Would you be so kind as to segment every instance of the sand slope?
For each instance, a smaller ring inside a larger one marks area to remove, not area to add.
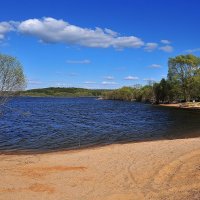
[[[45,154],[29,155],[0,155],[0,199],[3,200],[89,200],[120,200],[167,199],[181,200],[188,199],[200,199],[200,137],[193,139],[187,139],[168,141],[144,142],[140,143],[122,144],[112,145],[99,148],[70,152],[62,152]]]

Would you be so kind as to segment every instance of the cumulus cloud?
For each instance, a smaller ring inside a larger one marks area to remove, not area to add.
[[[128,76],[123,79],[125,80],[138,80],[139,78],[135,76]]]
[[[137,48],[143,46],[144,42],[140,38],[133,36],[120,36],[115,32],[109,29],[102,29],[98,27],[94,29],[87,28],[83,28],[75,25],[72,25],[67,22],[63,20],[58,20],[50,17],[46,17],[41,19],[29,19],[24,21],[19,24],[18,29],[21,33],[37,37],[42,41],[48,43],[62,43],[74,45],[78,45],[88,47],[94,47],[105,48],[112,47],[121,49],[129,47],[132,48]]]
[[[145,47],[144,48],[145,51],[151,52],[157,48],[158,46],[158,44],[156,43],[146,43]]]
[[[0,40],[3,40],[4,39],[6,34],[11,31],[14,30],[14,27],[12,22],[0,22]]]
[[[161,40],[160,42],[164,44],[169,44],[172,43],[168,40]]]
[[[148,67],[150,68],[161,68],[162,66],[158,64],[153,64]]]
[[[15,31],[19,33],[35,37],[39,39],[39,41],[46,43],[62,43],[67,45],[71,45],[87,47],[94,48],[107,48],[111,47],[117,50],[122,50],[125,48],[139,48],[144,47],[144,51],[151,52],[154,50],[159,49],[166,52],[171,52],[174,48],[168,44],[172,43],[168,40],[161,40],[160,42],[166,46],[159,47],[158,43],[149,42],[145,43],[141,38],[131,35],[127,36],[123,36],[116,32],[108,28],[98,28],[100,27],[92,28],[88,28],[82,27],[68,23],[68,22],[61,19],[57,19],[50,17],[45,17],[40,19],[35,18],[33,19],[28,19],[20,22],[16,21],[0,22],[0,40],[4,39],[6,34],[11,31]]]
[[[69,64],[89,64],[92,62],[90,60],[86,59],[82,60],[67,60],[66,62]]]
[[[104,31],[109,34],[113,36],[118,36],[120,34],[110,29],[105,28]]]
[[[173,51],[173,47],[169,45],[165,45],[167,46],[163,46],[159,48],[161,50],[165,52],[169,53]]]
[[[105,85],[114,85],[118,84],[118,83],[111,81],[104,81],[100,84]]]

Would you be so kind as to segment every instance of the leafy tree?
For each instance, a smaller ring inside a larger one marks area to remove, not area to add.
[[[119,100],[130,101],[134,99],[134,88],[128,87],[125,87],[112,91],[104,93],[104,99]]]
[[[185,99],[183,100],[188,101],[191,99],[191,95],[194,83],[194,77],[196,72],[199,68],[200,64],[200,58],[190,54],[186,55],[181,55],[174,58],[170,58],[168,62],[168,68],[169,66],[168,73],[168,80],[169,80],[172,87],[172,93],[177,94],[178,94],[179,97]]]
[[[153,101],[154,96],[153,93],[153,89],[151,85],[147,85],[142,88],[141,89],[141,98],[142,96],[141,101],[145,102],[149,102]]]
[[[191,92],[191,96],[192,98],[198,100],[199,102],[200,98],[200,69],[196,70],[194,77],[193,75],[193,80],[191,85],[192,89]]]
[[[24,75],[22,66],[19,61],[15,58],[11,56],[5,55],[0,54],[0,105],[3,105],[6,101],[9,98],[18,94],[20,93],[18,92],[24,89],[26,84],[25,77]]]
[[[169,82],[163,78],[160,82],[161,83],[155,83],[153,86],[154,93],[155,97],[155,102],[157,103],[161,103],[159,102],[165,103],[170,101],[170,99],[172,99],[170,92],[170,88],[171,90]]]

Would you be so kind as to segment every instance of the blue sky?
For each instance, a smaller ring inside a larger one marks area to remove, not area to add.
[[[0,0],[1,9],[0,20],[0,53],[13,55],[19,59],[23,65],[28,82],[28,88],[38,88],[54,86],[59,87],[111,88],[118,88],[124,86],[131,86],[135,84],[146,84],[148,80],[153,80],[158,81],[167,75],[167,64],[168,58],[181,54],[192,53],[198,56],[200,55],[200,28],[199,24],[200,14],[200,2],[196,0],[185,1],[181,0],[86,0],[34,0],[30,1],[24,0]]]

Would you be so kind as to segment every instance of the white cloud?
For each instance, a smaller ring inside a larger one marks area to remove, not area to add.
[[[105,76],[104,79],[109,80],[114,80],[114,77],[112,76]]]
[[[158,64],[153,64],[148,67],[150,68],[161,68],[162,66]]]
[[[158,44],[156,43],[146,43],[145,47],[144,48],[145,51],[151,52],[157,48],[158,46]]]
[[[92,81],[85,81],[84,84],[96,84],[96,82]]]
[[[111,81],[104,81],[100,84],[107,85],[114,85],[118,84],[118,83]]]
[[[67,63],[70,64],[89,64],[92,62],[90,60],[86,59],[82,60],[67,60]]]
[[[138,80],[139,78],[135,76],[128,76],[123,79],[125,80]]]
[[[45,17],[37,20],[37,18],[25,20],[20,22],[16,21],[0,22],[0,40],[3,40],[8,32],[13,31],[17,32],[21,34],[29,35],[38,38],[40,42],[49,43],[62,43],[67,45],[71,45],[87,47],[94,48],[107,48],[111,47],[117,50],[122,50],[125,48],[139,48],[144,47],[144,50],[150,52],[154,51],[155,49],[159,49],[166,52],[171,52],[174,48],[168,44],[172,43],[168,40],[161,40],[160,42],[166,46],[158,47],[158,43],[148,42],[144,44],[144,41],[138,37],[132,35],[128,36],[122,36],[118,33],[110,29],[106,28],[98,28],[100,27],[92,28],[88,28],[76,26],[69,23],[61,19],[57,19],[49,17]]]
[[[184,52],[190,53],[192,53],[199,52],[200,50],[200,48],[195,48],[193,49],[189,49]]]
[[[118,33],[110,29],[105,28],[104,31],[109,34],[116,37],[116,36],[120,35]]]
[[[9,32],[13,30],[13,27],[12,22],[0,22],[0,40],[2,40],[6,37],[4,36]]]
[[[165,52],[168,52],[169,53],[173,51],[173,47],[169,45],[165,45],[167,46],[163,46],[159,48],[161,50]]]
[[[160,42],[164,44],[170,44],[172,43],[168,40],[161,40]]]
[[[129,47],[132,48],[138,48],[144,45],[144,42],[140,38],[133,36],[120,36],[115,32],[109,29],[103,29],[96,27],[95,29],[85,28],[80,27],[75,25],[72,25],[67,22],[48,17],[40,19],[29,19],[21,22],[18,27],[19,32],[25,34],[37,37],[42,41],[48,43],[62,43],[74,45],[78,45],[88,47],[94,47],[105,48],[112,47],[121,49]]]

